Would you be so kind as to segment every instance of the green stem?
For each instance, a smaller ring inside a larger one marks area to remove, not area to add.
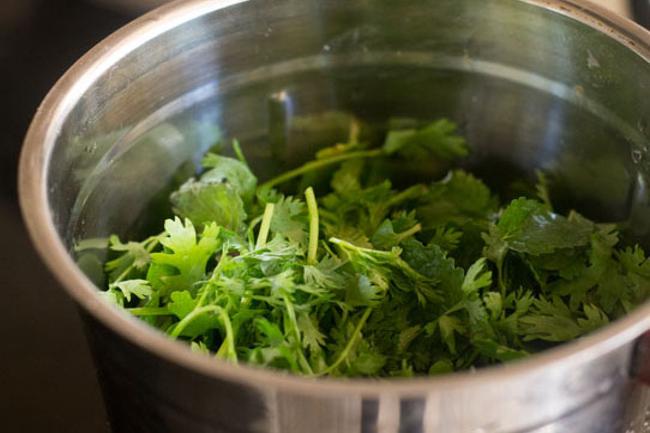
[[[397,235],[397,240],[396,244],[400,244],[403,240],[408,238],[419,232],[422,229],[421,224],[418,223],[411,228],[405,231],[398,234]]]
[[[196,307],[202,307],[207,299],[210,289],[214,287],[213,280],[215,277],[220,275],[221,269],[226,259],[224,259],[227,253],[227,249],[225,245],[222,247],[221,256],[218,261],[216,266],[212,272],[212,275],[210,279],[207,283],[203,285],[203,289],[197,302]]]
[[[267,304],[273,306],[280,307],[283,305],[274,300],[276,299],[269,296],[257,295],[251,295],[250,298],[252,300],[263,302]]]
[[[134,264],[130,264],[130,265],[126,267],[124,271],[113,281],[113,284],[118,283],[124,280],[129,273],[135,268]]]
[[[497,263],[498,284],[499,286],[501,295],[503,300],[505,300],[506,296],[506,287],[503,278],[503,258],[500,258]]]
[[[235,348],[234,335],[232,324],[228,315],[222,308],[219,308],[220,316],[224,326],[226,332],[226,336],[222,344],[218,350],[216,355],[237,364],[237,353]]]
[[[243,152],[240,145],[239,141],[235,138],[232,142],[232,146],[235,153],[235,154],[240,161],[245,164],[248,165],[247,161]]]
[[[306,374],[310,375],[314,374],[312,369],[308,361],[305,356],[301,347],[299,347],[298,350],[299,363]]]
[[[345,360],[356,343],[361,334],[361,331],[367,320],[369,316],[372,311],[372,307],[368,307],[359,321],[353,332],[353,333],[343,351],[339,355],[335,362],[326,369],[320,373],[322,375],[330,373],[335,369]]]
[[[319,215],[318,207],[313,189],[312,187],[308,187],[305,192],[306,201],[309,214],[309,237],[307,261],[310,265],[316,264],[317,260],[318,239],[319,233]]]
[[[314,170],[343,161],[351,159],[366,158],[378,157],[384,154],[382,149],[361,151],[346,153],[319,160],[311,161],[295,169],[286,172],[266,182],[258,188],[262,190],[271,188],[278,184],[283,183],[296,177],[304,174],[310,171]]]
[[[255,241],[255,234],[254,232],[256,227],[261,221],[263,216],[261,215],[260,215],[251,220],[251,221],[247,230],[247,236],[249,243],[249,249],[253,250],[254,249]]]
[[[204,313],[209,312],[213,312],[218,313],[222,308],[211,304],[210,306],[207,306],[196,308],[192,311],[180,321],[178,322],[174,328],[170,333],[170,336],[174,338],[178,338],[182,332],[195,318]]]
[[[203,290],[198,300],[197,299],[197,303],[196,307],[202,307],[204,304],[207,298],[210,287],[210,282],[209,282],[203,286]]]
[[[225,358],[236,364],[237,362],[236,352],[234,342],[234,335],[229,316],[223,308],[215,305],[210,305],[195,309],[181,320],[176,325],[170,333],[171,337],[176,339],[190,323],[200,315],[207,312],[217,313],[223,323],[225,330],[225,337],[223,342],[217,353],[218,356]]]
[[[165,307],[138,307],[136,308],[128,308],[127,311],[132,314],[136,316],[158,316],[171,315],[172,313]]]
[[[416,198],[422,195],[426,192],[428,188],[424,185],[420,184],[416,184],[392,196],[386,203],[387,208],[395,206],[403,202],[404,201]]]
[[[338,246],[348,253],[351,251],[355,251],[359,253],[368,254],[373,254],[377,256],[381,256],[389,258],[394,259],[394,255],[391,251],[377,250],[377,249],[361,247],[342,239],[334,237],[330,237],[329,242]]]
[[[154,247],[158,245],[159,239],[162,234],[158,234],[160,235],[153,236],[144,241],[143,243],[146,244],[145,250],[149,253],[153,250]],[[134,263],[129,264],[125,269],[112,283],[117,283],[123,281],[128,275],[135,267]]]
[[[266,244],[269,232],[274,211],[274,203],[267,203],[265,209],[260,228],[256,245],[256,249],[263,248]]]
[[[338,257],[332,250],[328,244],[324,239],[322,242],[322,246],[331,257]]]
[[[348,141],[349,144],[358,144],[359,142],[360,130],[360,126],[359,122],[355,119],[352,119],[350,124],[350,128],[349,132]]]
[[[304,355],[302,348],[301,338],[300,331],[298,326],[294,308],[292,304],[287,295],[283,295],[284,304],[289,322],[295,338],[295,343],[299,357],[299,362],[301,366],[305,373],[310,375],[313,374],[313,371],[307,360]]]

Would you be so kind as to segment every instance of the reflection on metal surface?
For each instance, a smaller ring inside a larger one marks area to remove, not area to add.
[[[170,2],[172,0],[87,0],[87,1],[113,9],[130,13],[143,13],[150,10]]]
[[[587,338],[518,363],[441,377],[383,381],[326,379],[310,380],[244,366],[238,367],[198,355],[100,301],[92,284],[78,271],[67,252],[73,240],[129,230],[166,197],[166,190],[217,136],[217,129],[198,132],[204,124],[218,125],[223,138],[239,137],[250,162],[268,177],[285,164],[295,164],[320,145],[301,122],[324,115],[335,126],[318,131],[335,134],[352,112],[370,125],[381,126],[394,115],[428,118],[448,116],[458,121],[475,150],[470,166],[498,183],[543,166],[557,182],[558,205],[575,207],[587,214],[609,220],[624,218],[645,195],[637,176],[650,172],[649,158],[633,156],[647,144],[647,130],[637,127],[650,117],[649,36],[613,16],[596,14],[569,0],[486,2],[482,0],[439,0],[429,9],[420,1],[251,0],[247,2],[190,0],[157,11],[97,47],[63,78],[45,102],[29,133],[22,163],[21,192],[26,221],[46,261],[84,310],[115,428],[122,433],[149,431],[323,432],[503,433],[526,432],[610,433],[623,429],[625,410],[632,421],[645,411],[631,404],[636,384],[631,368],[635,340],[650,327],[650,304]],[[426,175],[415,160],[409,175]]]

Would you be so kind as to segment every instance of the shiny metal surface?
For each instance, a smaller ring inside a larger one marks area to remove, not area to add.
[[[458,121],[475,150],[469,167],[493,179],[496,188],[508,178],[543,168],[557,178],[559,203],[606,221],[630,217],[642,242],[650,240],[650,197],[647,190],[650,161],[647,146],[650,129],[650,36],[634,24],[575,0],[403,0],[189,0],[158,9],[110,37],[81,59],[59,82],[42,105],[27,136],[21,162],[20,191],[24,216],[35,244],[50,267],[83,310],[115,432],[348,432],[505,433],[525,432],[611,433],[644,426],[649,392],[639,379],[639,365],[648,365],[638,337],[650,329],[650,303],[592,336],[513,364],[441,377],[404,380],[312,380],[244,366],[237,367],[196,355],[133,318],[102,303],[91,280],[80,271],[68,251],[77,239],[146,230],[142,215],[158,207],[179,177],[193,170],[198,157],[221,136],[240,138],[251,162],[268,176],[307,157],[321,138],[339,133],[331,121],[318,131],[305,131],[301,119],[335,110],[354,113],[368,123],[382,125],[389,116],[450,117]],[[415,165],[406,169],[414,176],[422,174]],[[92,263],[83,266],[93,279]]]

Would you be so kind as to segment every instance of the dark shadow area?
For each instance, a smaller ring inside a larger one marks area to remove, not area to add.
[[[3,246],[0,252],[0,269],[2,273],[2,313],[0,317],[0,412],[4,431],[20,432],[81,433],[109,432],[106,416],[87,344],[76,308],[51,276],[33,249],[22,223],[17,202],[16,180],[18,159],[23,138],[38,105],[55,82],[85,51],[132,18],[81,0],[1,0],[0,5],[0,92],[4,102],[0,107],[0,234]]]

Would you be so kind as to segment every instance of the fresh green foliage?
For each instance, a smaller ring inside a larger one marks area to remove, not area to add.
[[[203,159],[202,164],[204,168],[210,168],[201,177],[201,182],[206,183],[226,183],[232,186],[232,187],[242,199],[246,203],[250,203],[253,199],[255,195],[257,184],[257,179],[249,169],[245,162],[211,153],[209,153]]]
[[[236,189],[229,184],[197,181],[190,179],[171,195],[170,199],[175,213],[180,216],[188,219],[198,226],[208,223],[213,222],[232,230],[237,230],[242,227],[247,216],[244,208],[244,204]]]
[[[108,247],[111,255],[104,268],[108,282],[102,296],[173,337],[190,343],[191,350],[233,362],[246,362],[310,376],[359,376],[366,377],[432,375],[518,359],[547,346],[579,338],[620,317],[650,297],[650,261],[639,246],[621,246],[616,226],[592,222],[575,212],[563,216],[553,211],[548,178],[539,172],[537,185],[526,187],[539,199],[521,198],[503,204],[482,180],[459,168],[428,184],[416,183],[401,190],[404,179],[384,177],[378,167],[416,161],[444,167],[469,154],[465,140],[456,134],[456,125],[444,119],[422,126],[414,120],[398,119],[380,141],[366,142],[361,122],[351,121],[348,141],[320,150],[314,160],[258,185],[237,142],[232,142],[237,159],[209,153],[203,160],[204,174],[189,180],[170,196],[176,218],[164,221],[164,231],[141,242],[122,242],[114,235],[108,241],[79,242],[77,251]],[[325,182],[308,186],[314,178]]]
[[[467,156],[468,154],[468,149],[464,138],[456,134],[456,125],[452,122],[446,119],[440,119],[422,128],[418,129],[411,128],[407,129],[395,129],[388,132],[384,144],[384,149],[388,155],[396,153],[404,156],[408,158],[430,158],[431,156],[446,159],[450,159]]]

